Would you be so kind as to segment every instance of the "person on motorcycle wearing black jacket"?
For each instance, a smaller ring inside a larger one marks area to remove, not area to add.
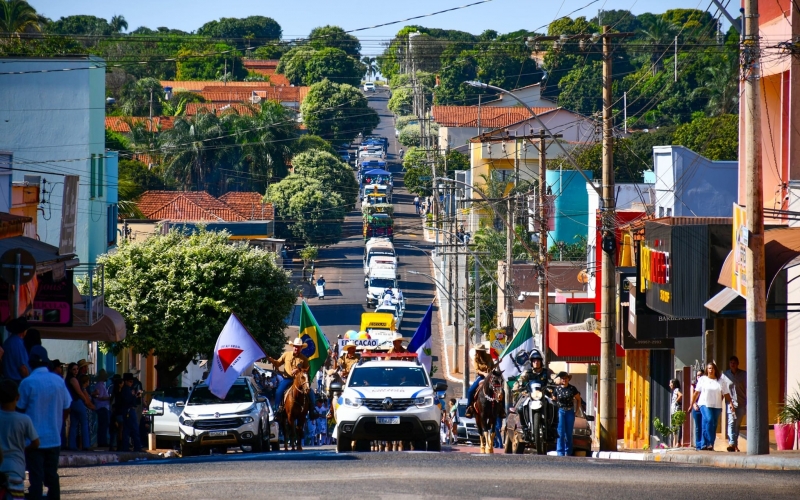
[[[529,384],[532,382],[540,382],[544,391],[548,393],[547,386],[551,380],[552,372],[548,369],[543,368],[543,358],[541,354],[538,350],[534,349],[531,353],[528,361],[523,365],[523,369],[521,374],[518,378],[512,390],[514,394],[520,394],[528,391]],[[516,407],[519,411],[519,407],[526,398],[518,397]]]

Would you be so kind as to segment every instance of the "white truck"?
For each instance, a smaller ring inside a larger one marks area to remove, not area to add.
[[[340,403],[335,414],[337,423],[334,433],[337,439],[337,452],[360,451],[369,451],[371,442],[377,440],[409,442],[416,451],[441,451],[440,430],[441,413],[437,393],[448,389],[445,382],[432,383],[424,366],[420,364],[415,354],[389,355],[382,353],[363,353],[358,363],[351,371],[346,384],[333,382],[330,389],[334,392],[341,392]]]
[[[379,303],[387,289],[393,289],[398,288],[397,284],[400,277],[395,266],[385,264],[372,266],[365,278],[364,285],[367,289],[366,302],[368,306],[375,306]]]
[[[366,242],[363,262],[365,275],[367,275],[371,267],[379,262],[384,264],[393,262],[396,268],[399,263],[399,259],[392,243],[388,238],[372,238]]]

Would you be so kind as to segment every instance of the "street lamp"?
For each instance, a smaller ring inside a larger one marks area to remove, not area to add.
[[[469,361],[465,355],[462,386],[463,394],[466,394],[470,385],[469,376]],[[444,289],[443,285],[439,280],[432,276],[427,274],[412,270],[408,271],[411,274],[423,276],[429,279],[442,289]],[[468,318],[467,313],[460,305],[456,303],[456,307],[464,313],[465,318]],[[468,340],[466,337],[464,346],[465,354],[468,350]],[[445,350],[445,357],[447,346],[443,343],[443,347]],[[454,331],[454,336],[457,337],[458,331]],[[455,356],[456,364],[457,369],[457,355]]]
[[[475,88],[486,89],[490,89],[508,95],[524,106],[539,125],[549,136],[554,136],[538,115],[523,101],[512,92],[492,85],[476,81],[464,81],[465,84]],[[601,190],[597,187],[580,167],[571,155],[559,141],[553,141],[557,145],[573,167],[577,170],[599,195],[601,200],[603,200],[603,195]]]

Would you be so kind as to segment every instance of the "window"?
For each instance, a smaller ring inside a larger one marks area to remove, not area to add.
[[[230,389],[224,401],[211,393],[208,386],[198,386],[193,390],[189,400],[188,405],[205,405],[218,404],[241,403],[250,403],[254,401],[249,387],[245,384],[234,384]]]
[[[664,207],[659,207],[659,218],[664,217]]]
[[[410,387],[424,387],[428,386],[427,378],[423,367],[363,367],[355,370],[349,380],[349,387],[395,387],[399,386]]]
[[[667,217],[671,217],[672,215],[672,210],[671,208],[667,208],[666,211],[666,215]]]

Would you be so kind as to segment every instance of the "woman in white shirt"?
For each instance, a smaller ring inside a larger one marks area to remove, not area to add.
[[[701,449],[713,451],[717,427],[722,408],[723,397],[729,406],[733,407],[727,383],[720,383],[720,373],[715,363],[709,362],[706,368],[706,376],[698,379],[695,391],[692,396],[691,407],[698,405],[702,414],[703,428],[703,445]]]

